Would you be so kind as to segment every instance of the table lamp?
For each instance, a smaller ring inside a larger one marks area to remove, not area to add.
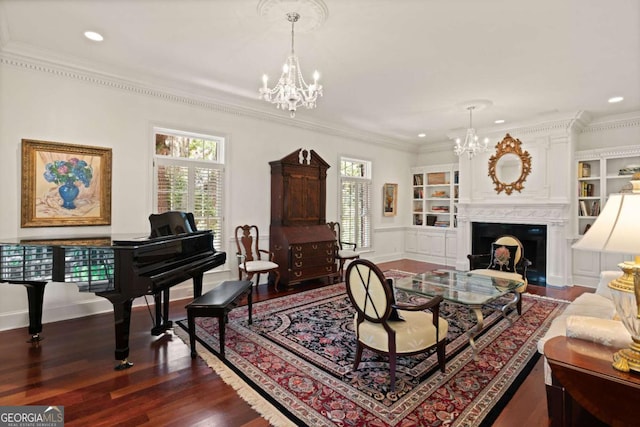
[[[592,226],[579,241],[572,246],[575,249],[628,254],[635,254],[635,261],[626,261],[618,265],[623,272],[622,276],[610,282],[609,286],[617,313],[632,337],[632,343],[629,348],[623,349],[615,353],[613,367],[618,370],[626,372],[633,371],[640,372],[640,319],[638,318],[640,297],[640,255],[640,173],[635,173],[631,181],[633,189],[631,193],[611,194],[604,208]]]

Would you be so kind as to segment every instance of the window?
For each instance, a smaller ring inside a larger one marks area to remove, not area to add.
[[[154,129],[155,143],[154,170],[154,204],[158,213],[174,210],[190,212],[194,214],[197,230],[214,230],[214,248],[223,248],[223,220],[224,138],[220,137],[157,128]]]
[[[370,211],[371,177],[371,162],[362,160],[343,158],[340,161],[340,217],[342,240],[348,242],[353,242],[357,244],[358,248],[369,248],[371,245],[371,220]]]

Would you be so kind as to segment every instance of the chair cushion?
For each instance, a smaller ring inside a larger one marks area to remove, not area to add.
[[[359,257],[359,253],[355,251],[351,250],[346,250],[342,249],[344,250],[339,250],[337,254],[338,258],[348,259],[357,258]]]
[[[432,322],[432,314],[427,312],[399,310],[400,314],[406,320],[403,322],[389,322],[389,324],[396,333],[396,353],[409,353],[423,350],[437,343],[436,334],[436,329]],[[365,321],[359,327],[358,339],[367,346],[381,351],[388,352],[388,335],[382,324]],[[444,319],[439,317],[439,326],[440,340],[445,339],[448,331],[448,322]],[[357,312],[354,318],[354,326],[358,329],[357,320]]]
[[[252,261],[246,261],[246,272],[252,272],[265,271],[279,268],[277,264],[269,261],[257,260]],[[240,263],[239,267],[244,270],[245,268],[245,263]]]
[[[516,253],[519,247],[514,245],[506,245],[493,242],[491,245],[491,257],[490,262],[487,268],[500,271],[515,272]]]

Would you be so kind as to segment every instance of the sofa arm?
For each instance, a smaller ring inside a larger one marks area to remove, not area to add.
[[[626,348],[633,342],[630,334],[622,322],[616,320],[604,319],[586,316],[574,315],[569,315],[566,320],[566,337],[576,338],[593,342],[616,348]]]

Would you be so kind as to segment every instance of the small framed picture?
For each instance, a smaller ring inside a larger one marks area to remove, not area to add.
[[[383,189],[383,216],[397,216],[397,198],[398,184],[385,183]]]

